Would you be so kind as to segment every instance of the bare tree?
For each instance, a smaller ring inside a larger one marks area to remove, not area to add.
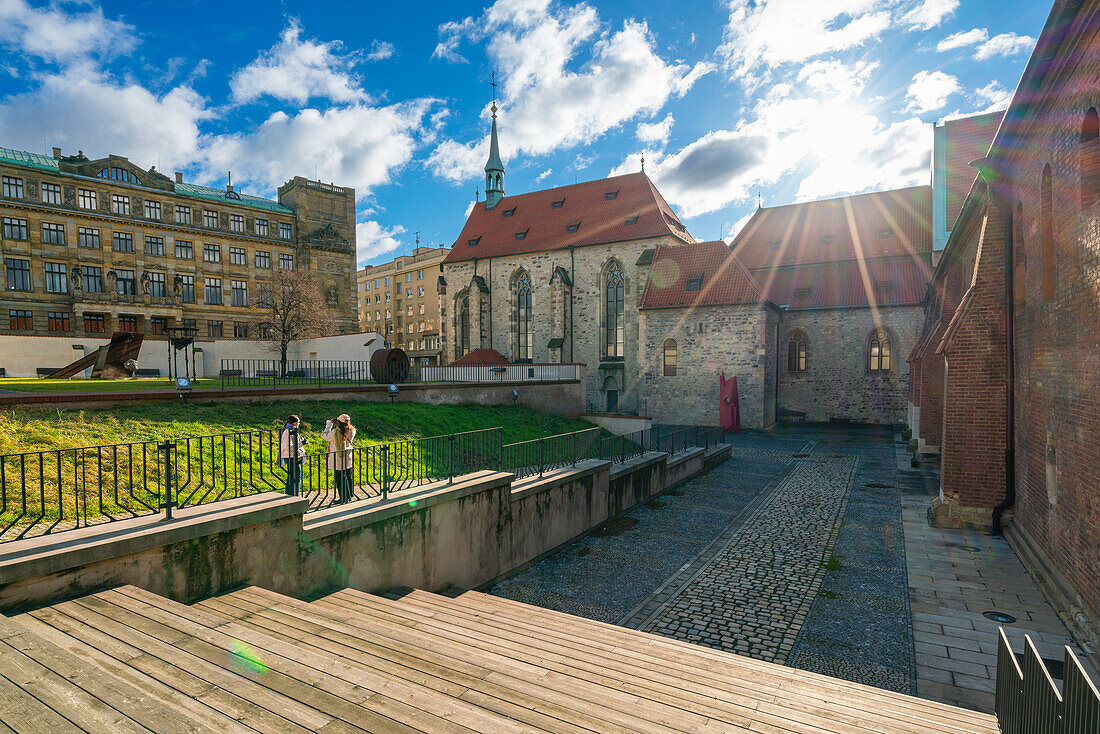
[[[287,373],[287,352],[291,342],[328,335],[335,321],[335,313],[325,305],[316,277],[309,270],[287,269],[275,269],[269,282],[260,284],[256,305],[259,312],[256,327],[259,339],[269,342],[280,355],[280,375],[285,377]]]

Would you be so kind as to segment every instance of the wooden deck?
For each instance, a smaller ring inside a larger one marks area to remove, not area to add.
[[[998,730],[994,717],[469,592],[454,599],[416,591],[396,601],[346,589],[310,604],[252,587],[187,607],[133,587],[122,587],[0,620],[0,732],[316,732],[338,734],[353,732],[703,732],[942,734],[992,734]]]

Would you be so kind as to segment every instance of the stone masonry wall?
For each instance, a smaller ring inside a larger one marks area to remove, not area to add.
[[[690,311],[683,309],[652,309],[644,311],[642,317],[646,357],[643,363],[643,411],[657,423],[678,424],[719,425],[718,378],[720,372],[738,379],[741,423],[744,428],[765,428],[775,422],[769,409],[772,399],[767,389],[766,375],[774,375],[774,365],[769,364],[765,346],[774,321],[774,310],[757,304],[700,308]],[[670,338],[677,342],[677,366],[675,375],[664,375],[663,350],[665,341]]]
[[[882,308],[874,312],[868,308],[793,310],[785,313],[781,322],[779,347],[779,405],[781,410],[804,412],[806,420],[817,422],[840,420],[878,424],[897,423],[905,419],[908,393],[908,365],[904,359],[912,350],[919,336],[923,315],[920,306]],[[888,373],[870,372],[869,367],[869,338],[877,328],[885,328],[891,339],[891,366]],[[788,347],[791,335],[799,331],[806,336],[807,362],[805,372],[788,372]]]
[[[577,248],[573,252],[561,250],[447,264],[443,266],[447,289],[443,304],[447,316],[443,319],[444,363],[455,360],[455,341],[454,298],[464,288],[473,289],[471,282],[474,275],[480,275],[490,287],[490,294],[481,296],[490,300],[491,326],[483,330],[485,337],[479,341],[475,314],[471,313],[471,348],[493,348],[510,359],[516,354],[516,338],[513,326],[514,295],[509,287],[521,267],[531,275],[534,337],[533,362],[548,362],[557,357],[547,346],[551,339],[570,330],[568,325],[554,324],[552,315],[569,318],[568,310],[552,308],[554,292],[551,282],[556,267],[568,272],[573,285],[572,358],[568,339],[561,351],[561,360],[587,364],[586,402],[591,411],[602,412],[608,407],[604,383],[611,376],[619,390],[618,405],[619,411],[634,412],[641,410],[639,395],[641,367],[639,351],[638,302],[649,268],[635,266],[641,253],[660,244],[673,244],[669,237]],[[625,279],[625,354],[620,368],[601,369],[602,327],[604,312],[603,275],[608,264],[614,258],[622,267]],[[471,297],[471,312],[475,310]]]

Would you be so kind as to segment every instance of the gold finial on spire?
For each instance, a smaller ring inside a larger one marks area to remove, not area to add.
[[[644,173],[645,171],[645,159],[643,154],[641,157],[641,172]]]

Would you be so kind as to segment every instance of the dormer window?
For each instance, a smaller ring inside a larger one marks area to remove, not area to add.
[[[702,272],[694,276],[689,277],[686,283],[685,290],[690,291],[697,291],[701,289],[704,275]]]
[[[507,210],[503,210],[502,215],[505,217],[510,217],[514,216],[515,211],[515,207],[512,208]]]
[[[635,225],[638,221],[638,216],[637,215],[629,217],[625,220],[625,225]]]
[[[769,243],[767,248],[771,251],[776,251],[780,250],[781,246],[781,242],[777,240]]]
[[[552,209],[561,209],[564,203],[564,199],[552,202]]]
[[[517,240],[521,240],[525,239],[527,234],[529,230],[525,230],[520,232],[515,233],[515,239]]]
[[[141,184],[140,180],[132,173],[127,169],[115,166],[111,166],[102,170],[98,174],[99,177],[139,185]]]
[[[605,195],[605,200],[613,200],[617,198],[619,191],[615,190],[616,191],[606,192]]]
[[[876,283],[876,290],[883,292],[887,292],[893,290],[894,285],[892,281],[880,281]]]
[[[574,233],[579,230],[580,222],[576,223],[570,224],[567,227],[567,232]]]
[[[794,298],[808,298],[812,293],[812,286],[808,286],[795,289],[793,293]]]
[[[887,227],[880,230],[879,229],[878,236],[879,239],[889,239],[895,237],[895,231],[891,228]]]
[[[833,236],[828,234],[821,237],[821,245],[828,245],[833,243]]]
[[[235,191],[230,190],[226,192],[225,197],[228,199],[241,200],[240,194]]]
[[[478,238],[470,239],[468,241],[468,246],[472,247],[477,245],[482,237],[476,237]]]

